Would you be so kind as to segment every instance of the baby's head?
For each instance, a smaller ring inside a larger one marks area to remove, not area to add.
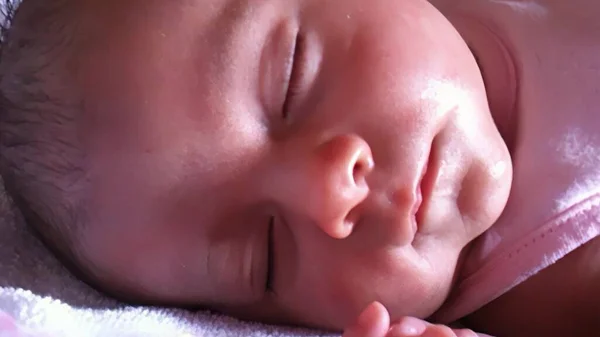
[[[493,224],[505,206],[511,180],[510,156],[489,111],[481,75],[469,48],[445,18],[424,0],[183,1],[161,0],[25,0],[9,33],[0,62],[2,171],[13,197],[46,242],[75,265],[94,285],[124,298],[147,303],[207,307],[251,319],[340,329],[373,299],[385,304],[394,318],[406,314],[425,317],[433,313],[447,297],[462,254],[470,242]]]

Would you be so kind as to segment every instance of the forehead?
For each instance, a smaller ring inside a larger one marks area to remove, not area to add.
[[[210,116],[221,110],[249,109],[244,96],[253,95],[256,88],[252,85],[261,51],[275,22],[297,15],[298,1],[173,1],[151,0],[106,1],[96,0],[87,2],[85,21],[90,31],[89,40],[78,61],[80,70],[79,80],[87,98],[95,100],[95,110],[132,111],[158,101],[168,101],[180,104],[204,103],[196,108],[208,123],[216,121]],[[355,24],[357,16],[365,18],[361,27],[370,29],[400,24],[398,20],[414,22],[402,29],[394,29],[394,35],[410,30],[412,35],[418,30],[425,32],[431,29],[433,21],[420,20],[419,5],[403,5],[414,1],[377,1],[374,9],[365,10],[363,1],[317,2],[302,2],[303,24],[317,26],[324,38]],[[390,48],[401,48],[405,43],[394,43],[390,46],[391,39],[386,39],[386,43],[367,47],[380,47],[385,53],[393,52]],[[396,3],[403,3],[398,10],[391,10],[396,15],[386,15],[385,4],[394,7]],[[418,44],[426,52],[428,41]],[[329,8],[336,3],[346,8]],[[351,44],[353,41],[340,41],[339,44]],[[215,130],[220,130],[219,125],[210,125]],[[120,114],[120,118],[125,119],[128,114]],[[414,29],[415,22],[422,29]],[[102,126],[95,120],[95,128]],[[416,49],[411,41],[411,50]],[[244,105],[235,105],[244,100]],[[399,36],[394,42],[403,40]],[[391,67],[394,63],[384,62]]]
[[[201,137],[207,140],[226,136],[225,132],[246,121],[238,119],[244,114],[222,113],[226,111],[247,110],[253,108],[244,97],[253,94],[248,78],[254,76],[253,70],[259,56],[260,44],[247,38],[245,18],[251,12],[250,5],[236,1],[126,1],[108,10],[101,0],[96,5],[105,9],[96,19],[99,38],[87,47],[79,59],[79,81],[86,105],[87,119],[84,123],[87,135],[111,134],[109,138],[100,137],[104,146],[111,142],[116,146],[140,145],[138,140],[144,139],[147,150],[159,150],[170,145],[166,141],[182,140],[177,135],[188,137],[193,129],[203,131],[187,141],[203,145]],[[239,57],[241,49],[244,57]]]

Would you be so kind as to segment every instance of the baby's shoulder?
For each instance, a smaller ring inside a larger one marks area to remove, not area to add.
[[[580,0],[445,0],[429,0],[443,13],[449,17],[461,17],[476,21],[494,33],[505,45],[514,59],[518,71],[525,86],[534,86],[539,89],[551,84],[552,89],[547,94],[555,96],[560,87],[572,87],[575,81],[581,86],[581,81],[588,82],[593,78],[597,87],[600,71],[600,19],[600,1]],[[544,95],[544,89],[535,93]]]
[[[509,292],[468,317],[467,321],[471,327],[488,331],[500,336],[595,336],[600,329],[600,322],[597,318],[597,314],[600,310],[600,255],[600,236],[574,251],[553,265],[545,269],[513,289]]]
[[[549,114],[574,116],[572,112],[577,112],[577,120],[596,119],[600,97],[597,91],[600,86],[600,19],[600,1],[578,0],[565,1],[561,0],[465,0],[480,3],[481,8],[476,14],[489,25],[506,45],[512,56],[518,73],[520,110],[535,118],[542,110],[547,120]]]
[[[551,52],[560,54],[560,50],[569,51],[579,48],[595,47],[596,51],[600,43],[600,20],[596,19],[600,16],[600,2],[587,0],[462,0],[450,5],[442,6],[452,11],[456,11],[474,18],[498,33],[510,47],[517,49],[517,53],[523,53],[536,56],[534,60],[544,59],[544,53]],[[449,0],[436,0],[445,4]],[[571,58],[579,56],[570,54]]]

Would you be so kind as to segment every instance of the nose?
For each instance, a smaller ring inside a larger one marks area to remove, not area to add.
[[[342,239],[350,235],[354,225],[354,219],[348,219],[350,212],[366,198],[369,192],[369,187],[366,179],[375,166],[371,150],[365,140],[355,134],[345,134],[333,137],[318,145],[300,165],[298,184],[295,188],[296,192],[294,203],[298,209],[316,223],[321,230],[333,238]]]

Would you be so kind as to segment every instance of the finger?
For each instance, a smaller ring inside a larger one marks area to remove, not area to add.
[[[394,323],[388,333],[386,337],[404,337],[421,336],[431,324],[423,320],[417,318],[411,317],[403,317]]]
[[[417,337],[415,336],[424,337],[458,337],[452,329],[443,325],[435,325],[422,320],[410,317],[407,317],[400,320],[397,324],[393,325],[386,337]],[[471,337],[467,335],[466,337]]]
[[[475,333],[475,332],[469,329],[455,329],[454,332],[456,336],[457,337],[478,337],[481,336]]]
[[[360,315],[356,321],[348,328],[344,332],[343,337],[384,337],[389,328],[389,320],[390,322],[389,314],[384,306],[378,302],[374,302],[368,306]]]
[[[457,337],[457,336],[453,330],[447,326],[443,325],[432,325],[427,328],[427,329],[424,334],[420,335],[423,337]]]

